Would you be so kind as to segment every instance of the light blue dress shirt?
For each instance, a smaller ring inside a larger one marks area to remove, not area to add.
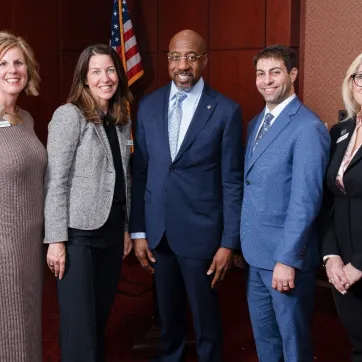
[[[202,76],[195,85],[190,91],[186,92],[187,98],[181,103],[182,111],[182,116],[180,125],[178,141],[177,146],[177,151],[179,151],[181,145],[184,139],[193,117],[197,107],[203,91],[204,87],[204,81]],[[175,97],[176,93],[180,91],[177,87],[174,82],[172,82],[170,92],[169,103],[168,107],[169,111],[171,110],[173,105],[175,101]],[[142,238],[146,238],[146,233],[142,232],[138,232],[134,233],[131,233],[131,238],[134,239]]]

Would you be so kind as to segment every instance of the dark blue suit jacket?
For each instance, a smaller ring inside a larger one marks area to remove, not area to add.
[[[132,170],[132,200],[130,226],[130,232],[146,232],[150,249],[156,248],[165,232],[172,250],[178,255],[193,258],[211,258],[219,247],[238,248],[239,241],[240,213],[242,201],[243,166],[242,129],[241,110],[238,105],[205,84],[203,92],[191,123],[174,161],[171,161],[168,138],[168,109],[170,89],[170,84],[147,96],[140,102],[137,119]]]

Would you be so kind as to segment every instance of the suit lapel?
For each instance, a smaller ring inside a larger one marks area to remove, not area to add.
[[[246,157],[248,163],[252,155],[252,150],[257,133],[261,122],[263,118],[264,112],[263,112],[258,115],[251,121],[250,128],[250,134],[247,139],[248,141],[247,140]]]
[[[355,154],[347,168],[345,172],[348,172],[350,168],[351,168],[362,159],[362,146],[360,146],[358,150]],[[356,125],[356,117],[353,121],[353,126],[350,131],[351,135],[350,137],[351,137],[353,132],[354,132]]]
[[[110,145],[108,141],[107,135],[102,124],[100,123],[96,123],[98,124],[93,123],[95,130],[98,136],[108,158],[112,165],[113,163],[113,159],[111,150]]]
[[[346,130],[345,134],[349,134],[346,139],[336,144],[336,148],[333,157],[332,161],[329,168],[329,172],[330,178],[333,182],[331,183],[335,184],[335,180],[337,176],[338,171],[344,156],[355,127],[356,121],[357,120],[353,119],[348,122],[345,127],[342,131]],[[346,171],[350,168],[353,161],[354,163],[354,157],[351,162]],[[337,141],[341,135],[338,135],[338,138],[333,142],[337,142]],[[358,151],[355,156],[360,152]]]
[[[300,99],[296,98],[290,102],[280,114],[276,119],[270,128],[265,134],[256,148],[254,152],[253,152],[249,161],[248,168],[246,172],[248,172],[254,164],[257,159],[261,156],[266,149],[275,139],[292,120],[291,116],[295,114],[298,110],[301,105]],[[251,140],[250,145],[253,144],[253,140]],[[254,134],[256,136],[255,131]]]
[[[162,139],[163,147],[165,148],[167,156],[170,162],[171,162],[171,155],[169,143],[168,128],[169,97],[170,97],[171,86],[171,82],[165,89],[163,96],[164,97],[163,101],[159,103],[164,106],[160,109],[160,116],[156,118],[160,121],[160,122],[159,126]]]
[[[175,163],[182,155],[192,144],[199,133],[203,128],[210,118],[215,109],[218,102],[216,97],[216,93],[209,87],[205,83],[204,89],[197,107],[186,134],[184,139],[174,160]]]

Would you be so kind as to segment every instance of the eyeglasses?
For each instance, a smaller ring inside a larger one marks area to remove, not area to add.
[[[351,75],[352,78],[354,82],[357,86],[362,87],[362,73],[355,73]]]
[[[187,54],[186,56],[182,56],[175,54],[169,54],[168,52],[168,59],[170,62],[174,62],[177,63],[181,61],[181,59],[186,59],[188,63],[194,63],[198,61],[199,59],[200,58],[206,55],[206,54],[199,55],[195,54]]]

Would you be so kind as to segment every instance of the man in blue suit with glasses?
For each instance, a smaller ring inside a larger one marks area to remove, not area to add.
[[[249,123],[248,129],[244,176],[244,194],[241,218],[241,244],[244,257],[249,266],[247,273],[247,297],[259,362],[311,362],[313,358],[311,345],[310,326],[314,302],[315,270],[320,264],[318,239],[315,221],[321,205],[324,175],[328,161],[330,140],[327,128],[313,112],[304,106],[295,94],[294,85],[298,71],[296,67],[296,54],[288,47],[277,45],[265,48],[255,56],[254,63],[256,70],[256,86],[266,102],[266,108]]]
[[[169,43],[168,68],[172,82],[147,96],[140,102],[137,119],[132,174],[132,198],[130,227],[136,255],[144,267],[154,273],[161,325],[162,349],[161,362],[185,362],[186,323],[187,319],[187,298],[193,317],[199,362],[221,362],[221,326],[215,286],[224,276],[232,260],[232,251],[239,246],[240,209],[242,201],[243,159],[241,110],[239,106],[207,85],[201,75],[208,60],[206,44],[200,35],[190,30],[185,30],[175,35]]]

